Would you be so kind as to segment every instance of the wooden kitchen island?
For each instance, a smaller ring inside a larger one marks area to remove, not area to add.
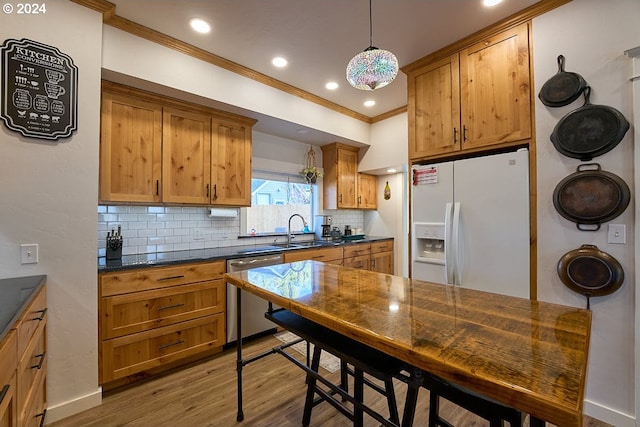
[[[533,417],[559,426],[581,427],[590,333],[591,314],[588,310],[413,280],[396,276],[311,261],[305,261],[224,274],[228,282],[306,318],[399,359],[417,368],[529,414]]]

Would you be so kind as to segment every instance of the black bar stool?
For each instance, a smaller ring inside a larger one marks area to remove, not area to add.
[[[455,427],[439,415],[439,396],[489,421],[491,427],[502,427],[504,421],[507,421],[511,427],[522,427],[524,418],[522,413],[513,408],[501,404],[489,398],[480,395],[470,390],[450,383],[436,376],[426,373],[425,372],[422,385],[430,391],[430,401],[428,427]]]
[[[307,390],[302,425],[306,427],[310,422],[312,407],[323,401],[328,402],[346,416],[353,421],[354,426],[362,426],[364,411],[386,425],[395,426],[399,425],[398,411],[393,382],[394,376],[406,381],[406,377],[402,372],[407,366],[397,359],[338,333],[296,314],[283,309],[264,314],[268,319],[315,345],[311,362],[310,370],[317,374],[319,367],[320,356],[322,351],[327,351],[340,359],[342,371],[340,385],[340,389],[346,393],[346,372],[350,373],[354,378],[353,402],[354,406],[352,410],[334,397],[332,393],[319,387],[317,376],[307,373]],[[365,384],[386,397],[389,411],[389,418],[385,419],[380,415],[364,405],[363,398]],[[364,377],[365,373],[383,382],[384,386],[380,387]],[[353,370],[346,369],[347,364],[353,366]],[[320,397],[315,400],[315,394]]]

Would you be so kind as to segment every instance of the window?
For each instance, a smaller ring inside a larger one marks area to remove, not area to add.
[[[314,185],[302,183],[298,176],[277,175],[273,174],[266,175],[254,172],[254,176],[252,180],[251,201],[251,207],[246,209],[246,215],[245,230],[240,231],[250,235],[254,233],[261,234],[286,233],[290,216],[294,214],[299,214],[303,216],[309,227],[309,231],[313,231],[314,193]],[[298,218],[293,218],[292,223],[292,231],[299,232],[303,231],[303,222]]]

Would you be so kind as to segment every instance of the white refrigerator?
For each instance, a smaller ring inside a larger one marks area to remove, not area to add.
[[[529,185],[528,150],[521,149],[513,152],[426,165],[416,165],[412,167],[412,278],[525,298],[530,297],[530,248]]]

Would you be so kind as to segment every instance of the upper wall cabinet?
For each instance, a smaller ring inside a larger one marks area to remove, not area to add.
[[[357,170],[358,158],[358,148],[338,143],[334,143],[321,147],[323,154],[323,167],[324,171],[323,184],[324,198],[323,196],[324,209],[358,208],[358,174]]]
[[[198,204],[208,204],[210,199],[211,163],[211,116],[172,108],[165,108],[163,114],[163,157],[162,168],[163,178],[162,197],[163,201],[171,203]]]
[[[489,146],[506,145],[531,138],[531,92],[528,24],[524,23],[489,37],[446,57],[437,59],[408,70],[409,155],[411,160],[443,155],[463,150],[479,150]]]
[[[100,201],[113,201],[141,203],[156,203],[161,201],[160,194],[162,150],[162,105],[110,92],[103,92],[102,105],[100,158]]]
[[[252,150],[251,127],[247,124],[224,120],[213,119],[212,124],[212,182],[211,205],[251,206],[251,164]]]
[[[108,82],[103,82],[100,163],[100,201],[106,203],[160,203],[201,205],[250,206],[251,170],[251,133],[255,120],[199,106],[189,104]]]

